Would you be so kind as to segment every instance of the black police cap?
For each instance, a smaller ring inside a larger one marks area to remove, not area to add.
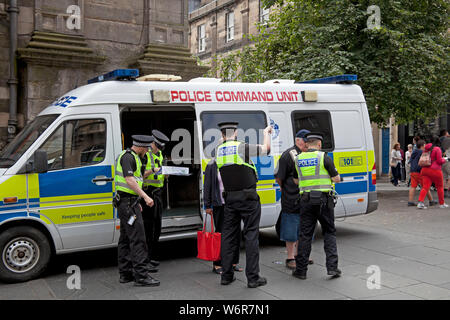
[[[153,143],[153,138],[152,136],[144,135],[133,135],[132,137],[134,146],[143,147],[150,147],[151,143],[152,141]]]
[[[232,129],[236,130],[239,123],[237,122],[232,122],[228,121],[230,122],[222,122],[218,124],[220,130],[231,129]]]
[[[316,132],[310,132],[305,135],[306,141],[309,141],[318,139],[322,141],[323,141],[323,137],[322,133]]]
[[[164,144],[170,141],[170,140],[168,137],[161,132],[157,130],[152,130],[152,136],[155,143],[160,146],[163,147],[166,145]]]

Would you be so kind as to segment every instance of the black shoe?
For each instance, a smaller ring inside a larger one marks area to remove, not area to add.
[[[119,282],[122,283],[127,283],[135,280],[133,276],[131,275],[120,275],[120,277]]]
[[[256,288],[260,286],[263,286],[267,284],[267,279],[263,277],[259,277],[256,281],[252,282],[248,282],[247,286],[249,287],[247,288]]]
[[[148,277],[140,279],[136,279],[134,283],[134,286],[158,286],[160,285],[160,281],[151,277],[152,276],[148,276]]]
[[[334,278],[340,277],[342,273],[340,269],[337,269],[333,270],[329,270],[327,271],[327,275],[329,275],[333,277]]]
[[[235,281],[236,279],[236,278],[234,275],[233,278],[231,280],[227,280],[223,278],[221,280],[221,285],[228,285]]]
[[[304,272],[297,272],[295,269],[292,273],[293,276],[302,280],[305,280],[307,278],[306,275],[306,271]]]
[[[414,202],[412,202],[408,201],[408,206],[416,206],[418,205]]]
[[[434,200],[430,201],[429,202],[429,207],[436,205],[440,204],[439,203],[438,201]]]
[[[148,272],[153,273],[155,273],[159,271],[159,269],[155,266],[150,263],[149,265],[148,263]]]
[[[156,267],[160,265],[160,261],[154,260],[150,260],[150,263],[154,266]]]

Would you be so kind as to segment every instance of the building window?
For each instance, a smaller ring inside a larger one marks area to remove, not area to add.
[[[260,21],[262,24],[266,24],[269,20],[270,9],[268,8],[264,8],[262,3],[260,1]]]
[[[205,24],[201,24],[203,25],[198,26],[198,52],[204,52],[206,48],[206,35]]]
[[[226,41],[228,42],[234,39],[234,12],[230,12],[226,14]]]

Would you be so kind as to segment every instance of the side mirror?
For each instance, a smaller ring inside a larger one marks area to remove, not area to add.
[[[32,172],[37,173],[46,173],[48,170],[48,159],[47,152],[42,150],[36,150],[33,156]]]

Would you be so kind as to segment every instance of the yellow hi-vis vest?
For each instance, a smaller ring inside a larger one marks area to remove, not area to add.
[[[301,195],[303,192],[318,191],[327,192],[332,190],[332,182],[330,176],[328,172],[324,166],[324,157],[325,153],[320,151],[314,151],[312,152],[304,152],[300,153],[297,157],[296,165],[296,169],[298,174],[299,184],[299,191]]]
[[[158,154],[154,154],[150,151],[146,153],[147,161],[146,167],[145,169],[146,171],[152,169],[161,167],[155,161],[155,159],[159,160],[159,163],[162,164],[163,158],[161,150],[160,152],[159,150]],[[164,185],[164,175],[161,174],[157,175],[151,174],[146,178],[144,178],[144,186],[163,187]]]
[[[140,159],[138,155],[134,151],[130,150],[124,150],[119,156],[116,163],[116,170],[114,179],[116,191],[120,191],[128,193],[134,195],[139,195],[129,187],[123,174],[123,169],[121,165],[120,161],[122,157],[125,153],[130,152],[134,156],[136,163],[136,169],[133,174],[136,181],[139,187],[142,188],[143,184],[143,180],[141,170],[142,164]]]
[[[218,169],[226,165],[231,165],[233,164],[246,166],[250,168],[255,171],[255,175],[257,178],[257,171],[255,166],[250,159],[250,164],[246,162],[242,158],[239,154],[239,146],[242,142],[234,141],[226,141],[217,147],[216,154],[216,161]]]

